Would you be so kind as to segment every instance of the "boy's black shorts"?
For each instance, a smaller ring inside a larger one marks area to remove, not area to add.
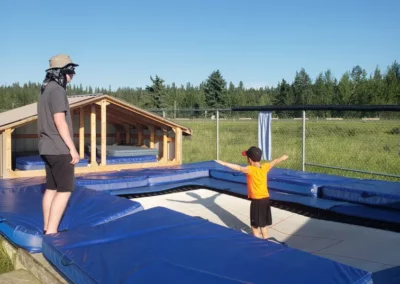
[[[59,192],[72,192],[74,189],[74,166],[75,165],[71,164],[72,159],[71,155],[68,154],[64,155],[41,155],[41,156],[45,163],[46,175],[46,189],[55,190]]]
[[[269,198],[264,198],[262,199],[253,199],[251,200],[250,209],[250,220],[251,226],[256,228],[259,227],[264,227],[268,226],[272,224],[272,216],[271,211],[270,202]]]

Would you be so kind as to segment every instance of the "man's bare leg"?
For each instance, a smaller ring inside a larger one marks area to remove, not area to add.
[[[51,205],[51,209],[50,211],[48,224],[46,232],[46,234],[50,234],[57,233],[59,224],[64,212],[68,202],[71,195],[71,192],[57,192],[56,196],[55,196]]]
[[[258,238],[262,238],[262,236],[259,230],[259,228],[253,227],[251,227],[253,235]]]
[[[44,222],[44,231],[47,231],[48,224],[49,220],[49,216],[52,202],[57,192],[56,190],[46,189],[43,198],[42,203]]]
[[[263,239],[267,239],[268,237],[268,227],[266,226],[261,228],[261,232]]]

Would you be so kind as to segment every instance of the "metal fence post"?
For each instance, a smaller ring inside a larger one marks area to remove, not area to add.
[[[216,159],[219,160],[219,110],[217,110],[216,113],[216,129],[217,127],[216,132]]]
[[[305,125],[306,117],[305,110],[303,110],[302,114],[302,170],[304,173],[305,169],[305,153],[306,155],[305,149],[306,143],[305,139],[306,139],[305,133],[306,129],[306,123]]]

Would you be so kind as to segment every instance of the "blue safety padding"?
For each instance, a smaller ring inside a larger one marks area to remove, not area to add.
[[[397,267],[394,267],[379,271],[372,274],[373,283],[376,284],[396,284],[400,283],[400,266],[395,266]]]
[[[344,201],[338,201],[307,196],[302,195],[285,193],[270,186],[269,192],[271,200],[293,203],[324,210],[331,211],[345,215],[365,218],[373,220],[377,220],[389,222],[400,223],[400,212],[393,210],[387,210],[349,203]],[[213,178],[208,178],[204,177],[183,182],[175,182],[167,184],[158,185],[149,187],[149,186],[122,189],[118,190],[110,190],[109,193],[113,195],[120,195],[137,194],[157,192],[161,192],[176,188],[188,186],[200,186],[218,191],[234,193],[240,195],[244,198],[247,198],[247,188],[245,184],[236,182],[232,182],[224,180],[217,180]]]
[[[129,145],[106,145],[106,155],[110,157],[120,157],[131,156],[129,157],[148,155],[157,156],[159,150],[155,148],[147,148],[139,146]],[[96,145],[96,155],[100,156],[101,154],[101,145]],[[85,151],[88,153],[92,152],[91,151],[91,145],[87,143],[86,145],[85,143]]]
[[[273,167],[268,174],[269,180],[279,181],[283,181],[287,182],[290,181],[300,183],[311,183],[317,186],[321,186],[327,184],[345,184],[354,179],[335,175],[332,175],[317,173],[306,172],[295,170],[279,168]]]
[[[73,283],[195,283],[309,283],[371,283],[371,273],[279,244],[260,239],[210,222],[198,217],[193,217],[164,208],[156,207],[96,227],[80,228],[60,234],[46,235],[43,239],[43,254],[62,274],[69,281]]]
[[[21,170],[40,170],[45,168],[45,163],[42,158],[38,155],[33,155],[35,156],[25,156],[17,157],[16,160],[16,169]],[[88,166],[88,159],[84,158],[86,159],[80,159],[80,161],[74,166],[79,167],[84,167]]]
[[[377,180],[358,180],[354,179],[340,185],[334,184],[328,184],[323,186],[321,192],[323,198],[348,201],[355,203],[369,205],[378,206],[387,208],[400,209],[400,182],[393,182]]]
[[[157,162],[157,157],[154,155],[142,155],[140,156],[118,156],[114,157],[108,156],[106,158],[106,162],[108,165],[119,164],[146,163],[151,162]],[[16,169],[21,170],[35,170],[44,169],[45,164],[40,156],[28,156],[24,157],[16,157]],[[89,165],[89,160],[86,156],[84,159],[80,159],[76,167],[85,167]],[[98,157],[96,162],[100,162],[100,158]]]
[[[341,214],[352,216],[364,218],[372,220],[391,222],[400,224],[400,211],[396,210],[385,209],[379,208],[363,205],[357,204],[345,203],[341,205],[330,209],[332,211]]]
[[[242,196],[243,198],[247,198],[247,186],[244,184],[204,177],[183,182],[177,182],[153,186],[148,186],[122,189],[118,190],[114,190],[106,191],[112,195],[120,195],[139,194],[168,191],[175,188],[179,188],[187,186],[199,186],[217,191],[236,194]],[[316,208],[327,210],[333,207],[349,203],[344,202],[315,198],[308,196],[302,196],[294,194],[289,194],[277,191],[272,188],[269,192],[271,200],[294,203]]]
[[[45,182],[45,177],[33,177],[31,178],[24,178],[4,179],[0,179],[0,191],[6,189],[15,189],[28,186],[37,185]]]
[[[0,217],[3,221],[0,222],[0,233],[13,243],[31,252],[40,252],[42,243],[43,220],[42,205],[42,199],[45,188],[44,184],[14,189],[5,189],[0,192]],[[68,205],[59,227],[59,231],[69,230],[81,227],[95,226],[103,223],[112,221],[127,215],[143,210],[143,208],[140,203],[131,201],[117,196],[111,196],[105,193],[88,189],[76,188],[72,194]]]
[[[140,186],[148,186],[147,176],[140,176],[124,175],[122,171],[114,174],[116,175],[110,174],[98,174],[77,176],[75,179],[75,185],[79,187],[83,187],[88,188],[99,191],[109,190],[113,190],[126,188],[130,188]]]
[[[181,168],[178,167],[174,168],[156,168],[132,170],[124,170],[119,172],[96,174],[85,175],[77,177],[75,181],[75,185],[98,190],[118,190],[137,187],[150,186],[170,183],[184,181],[201,177],[208,177],[209,173],[208,169],[198,168]]]
[[[144,163],[153,162],[157,162],[157,157],[154,155],[144,155],[142,156],[119,156],[115,157],[109,156],[106,157],[106,165],[123,164]],[[102,160],[98,157],[97,162],[99,162]]]
[[[302,182],[287,180],[281,180],[277,181],[273,179],[268,181],[268,185],[269,189],[272,189],[276,191],[307,196],[312,196],[311,190],[314,185],[310,182]],[[210,170],[210,177],[220,180],[229,181],[245,184],[247,184],[246,177],[243,173],[221,170]]]
[[[106,147],[106,150],[107,156],[119,157],[120,156],[133,156],[152,155],[157,156],[159,150],[154,148],[146,148],[138,146],[124,145],[110,145]],[[98,148],[97,146],[97,153],[100,154],[101,149],[100,145]]]
[[[367,179],[360,179],[344,177],[333,175],[314,173],[283,169],[277,169],[273,168],[268,176],[270,181],[302,183],[307,183],[318,186],[319,197],[329,199],[368,205],[379,206],[386,208],[400,209],[400,183],[396,182]]]
[[[179,188],[187,186],[201,186],[206,188],[223,190],[228,191],[230,190],[229,186],[232,186],[232,183],[227,183],[227,186],[225,188],[222,181],[217,181],[207,177],[202,178],[198,178],[185,181],[172,182],[158,185],[146,186],[141,187],[123,188],[123,189],[104,191],[112,195],[119,195],[138,194],[160,192],[167,191],[175,188]]]

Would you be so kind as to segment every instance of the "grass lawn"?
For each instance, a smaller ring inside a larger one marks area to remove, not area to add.
[[[350,120],[336,121],[316,120],[306,122],[306,163],[308,163],[381,173],[400,175],[400,120],[385,120],[365,122],[360,120]],[[245,163],[245,159],[240,155],[241,151],[252,145],[258,145],[258,120],[219,120],[219,159],[236,163]],[[289,159],[277,167],[301,170],[302,166],[302,122],[297,120],[273,120],[272,125],[272,158],[276,158],[283,154],[289,154]],[[193,130],[193,136],[183,138],[183,162],[188,163],[216,159],[216,120],[191,120],[178,122]],[[400,178],[393,178],[375,175],[351,172],[343,170],[329,169],[306,165],[306,171],[326,173],[344,176],[400,181]]]
[[[0,274],[8,272],[13,270],[13,267],[11,261],[8,257],[2,246],[0,246]]]

